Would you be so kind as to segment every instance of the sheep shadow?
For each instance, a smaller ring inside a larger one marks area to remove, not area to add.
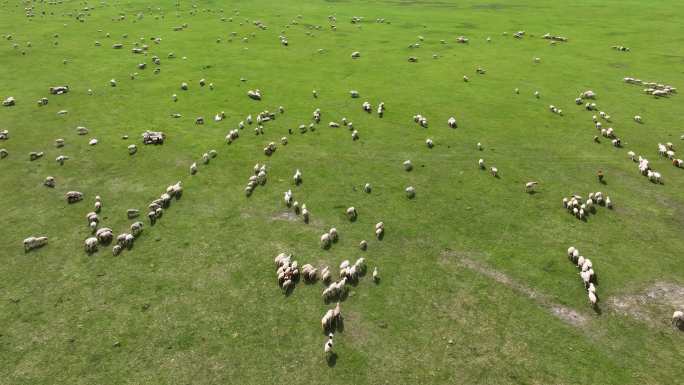
[[[600,184],[606,186],[604,185],[608,185],[607,184],[606,180],[600,180],[599,182]]]
[[[527,191],[528,194],[532,196],[536,195],[537,193],[538,195],[538,192],[534,190],[530,190],[532,191]]]
[[[602,311],[600,307],[597,302],[597,304],[593,306],[592,307],[592,308],[597,315],[602,315]]]
[[[326,360],[328,367],[335,367],[337,362],[337,354],[333,352],[326,357]]]

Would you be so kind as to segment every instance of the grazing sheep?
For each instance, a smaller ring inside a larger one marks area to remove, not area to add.
[[[120,254],[122,250],[123,249],[121,245],[117,244],[115,244],[112,248],[112,252],[113,256],[116,256]]]
[[[533,182],[527,182],[525,185],[525,191],[528,193],[530,193],[534,191],[536,186],[539,183],[535,181],[531,181]]]
[[[84,245],[86,253],[91,254],[97,251],[98,245],[98,239],[94,237],[90,237],[85,240]]]
[[[302,174],[300,170],[298,169],[296,169],[296,171],[293,177],[293,180],[296,186],[302,183]]]
[[[375,266],[372,274],[373,280],[376,283],[378,283],[380,279],[377,266],[376,268]]]
[[[14,106],[16,103],[16,99],[13,97],[11,96],[3,100],[2,105],[7,107]]]
[[[75,203],[82,200],[83,198],[83,193],[76,191],[70,191],[65,194],[65,198],[69,204],[74,203]]]
[[[55,186],[55,178],[51,176],[47,176],[44,181],[43,185],[47,187],[54,188]]]
[[[384,223],[382,222],[378,222],[375,226],[375,230],[376,236],[379,240],[380,239],[384,236]]]
[[[680,329],[684,329],[684,312],[682,311],[675,311],[673,314],[672,319],[672,323],[673,327]]]
[[[490,167],[490,171],[492,175],[492,176],[497,177],[498,177],[498,169],[495,167]]]
[[[405,171],[411,171],[413,168],[412,162],[410,160],[406,160],[403,164]]]
[[[35,237],[31,236],[27,238],[23,241],[23,243],[25,252],[28,252],[35,249],[40,248],[48,244],[48,237],[42,236],[44,237]]]
[[[364,192],[369,193],[372,191],[372,187],[370,183],[365,183],[364,188],[363,187]]]
[[[485,168],[485,163],[483,159],[479,159],[478,162],[479,168],[484,170]]]
[[[642,123],[642,117],[639,115],[635,115],[634,117],[634,121],[638,123]]]
[[[191,164],[190,169],[190,173],[191,175],[195,175],[196,174],[198,170],[197,163],[195,162]]]
[[[44,153],[45,152],[30,152],[29,155],[29,159],[32,161],[34,161],[38,159],[43,157]]]
[[[355,141],[359,139],[359,135],[357,130],[353,130],[351,136],[353,141]]]
[[[325,233],[321,235],[320,240],[320,245],[322,249],[326,249],[330,247],[331,243],[331,239],[329,233]]]
[[[357,212],[354,206],[350,207],[346,210],[346,214],[349,220],[352,221],[356,220],[357,218]]]
[[[433,148],[434,144],[432,139],[430,138],[426,139],[426,142],[425,142],[428,148]]]
[[[321,272],[321,279],[324,283],[328,284],[330,282],[331,278],[331,273],[328,267],[327,266],[323,268]]]
[[[304,223],[309,223],[310,217],[310,213],[305,204],[303,204],[302,207],[302,216]]]
[[[130,227],[131,234],[135,237],[137,238],[142,232],[143,230],[143,223],[138,221],[139,222],[134,222]]]
[[[588,291],[588,298],[591,305],[591,306],[595,308],[597,306],[597,302],[598,300],[596,295],[595,292],[591,291]]]
[[[362,251],[366,251],[368,247],[368,245],[367,241],[363,240],[359,243],[359,247]]]
[[[334,227],[330,229],[328,233],[330,238],[331,242],[336,243],[338,240],[338,233],[336,229]]]
[[[412,186],[408,186],[407,188],[406,186],[405,192],[408,199],[412,199],[415,197],[416,191],[415,193],[415,188]]]
[[[97,240],[100,244],[108,244],[112,242],[113,236],[112,230],[109,228],[104,227],[99,229],[95,232],[95,236]]]

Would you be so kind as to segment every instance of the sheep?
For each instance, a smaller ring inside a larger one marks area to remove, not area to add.
[[[642,123],[642,117],[639,115],[635,115],[634,118],[633,118],[636,123]]]
[[[412,162],[410,160],[406,160],[403,164],[405,171],[411,171],[413,168]]]
[[[333,227],[333,228],[330,229],[328,233],[331,242],[336,243],[338,240],[338,234],[337,229]]]
[[[324,345],[324,353],[329,357],[333,355],[333,333],[330,333],[328,339]]]
[[[45,152],[30,152],[29,155],[29,159],[32,161],[34,161],[38,159],[43,157],[44,153]]]
[[[485,163],[483,159],[479,159],[478,162],[479,168],[484,170],[485,168]]]
[[[479,141],[476,146],[479,151],[482,151],[483,149],[483,147],[481,143]]]
[[[295,185],[298,185],[302,183],[302,174],[300,170],[298,169],[296,169],[296,171],[294,175],[293,176],[293,180]]]
[[[196,174],[198,170],[197,163],[195,162],[191,164],[190,169],[190,173],[191,175],[195,175]]]
[[[372,187],[370,183],[365,183],[364,187],[363,188],[364,192],[369,193],[372,191]]]
[[[284,201],[287,206],[287,207],[291,207],[293,200],[293,198],[291,190],[287,190],[284,194]]]
[[[261,100],[262,98],[261,91],[258,89],[254,90],[249,90],[247,94],[249,98],[250,98],[254,100]]]
[[[429,148],[433,148],[434,144],[432,139],[431,138],[427,138],[425,142],[427,147]]]
[[[498,178],[498,169],[495,167],[490,167],[490,171],[493,177]]]
[[[109,228],[104,227],[99,229],[95,232],[95,236],[97,240],[100,244],[108,244],[112,242],[113,236],[112,230]]]
[[[13,97],[11,96],[3,100],[2,105],[7,107],[14,106],[16,103],[16,99]]]
[[[330,247],[331,243],[330,233],[325,233],[321,235],[320,240],[320,245],[322,249],[326,249]]]
[[[367,101],[365,101],[362,105],[362,109],[367,112],[371,114],[372,108],[371,104]]]
[[[54,188],[55,186],[55,178],[51,176],[47,176],[44,181],[43,184],[43,185],[47,187]]]
[[[302,273],[305,281],[311,283],[315,282],[318,278],[317,272],[318,274],[318,272],[316,268],[309,264],[305,264],[302,268]]]
[[[447,122],[448,126],[451,128],[457,128],[457,123],[455,118],[454,117],[450,117]]]
[[[86,253],[91,254],[97,251],[98,245],[98,239],[94,237],[90,237],[85,240],[84,245],[84,246]]]
[[[142,232],[143,230],[143,223],[138,221],[139,222],[134,222],[130,227],[131,234],[135,237],[137,238]]]
[[[408,186],[407,188],[406,186],[405,192],[408,199],[412,199],[415,197],[416,191],[415,193],[415,188],[412,186]]]
[[[354,206],[350,207],[346,210],[346,214],[349,220],[352,221],[356,220],[357,218],[357,212]]]
[[[672,316],[672,323],[673,327],[680,329],[684,329],[684,312],[682,311],[675,311]]]
[[[597,302],[598,300],[596,295],[595,292],[591,291],[589,291],[588,294],[588,298],[590,302],[591,306],[595,308],[597,306]]]
[[[65,198],[69,204],[75,203],[82,200],[83,198],[83,193],[76,191],[70,191],[65,194]]]
[[[468,76],[464,75],[463,77],[463,81],[466,82],[470,81],[469,80]]]
[[[321,272],[321,279],[324,283],[328,284],[330,282],[331,278],[331,274],[329,269],[327,266],[323,268]]]
[[[531,182],[527,182],[525,185],[525,192],[529,193],[534,192],[535,188],[538,183],[539,182],[533,181]]]
[[[37,237],[31,236],[25,239],[24,239],[23,243],[25,252],[28,252],[35,249],[40,248],[48,244],[48,237],[44,236],[41,237]]]
[[[367,241],[363,240],[359,243],[359,246],[360,250],[365,251],[367,250],[368,246],[368,245]]]
[[[303,204],[302,207],[302,216],[304,223],[309,223],[310,217],[310,213],[305,204]]]
[[[354,52],[352,52],[351,57],[352,59],[356,59],[361,57],[360,52],[356,51]]]
[[[359,139],[359,135],[357,130],[353,130],[351,136],[353,141],[355,141]]]
[[[377,266],[376,268],[375,266],[372,274],[373,280],[376,283],[378,283],[380,279]]]
[[[378,222],[375,226],[375,230],[376,238],[380,240],[381,239],[384,237],[384,223],[382,222]]]

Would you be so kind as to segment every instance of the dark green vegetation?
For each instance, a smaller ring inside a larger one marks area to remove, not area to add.
[[[658,282],[674,288],[683,285],[684,171],[657,157],[657,142],[673,142],[681,148],[683,95],[657,100],[622,82],[625,75],[684,87],[681,1],[587,1],[574,4],[527,1],[492,3],[432,1],[258,1],[242,2],[199,1],[194,16],[191,2],[121,2],[56,4],[4,1],[0,9],[0,34],[13,36],[0,44],[0,98],[15,96],[18,105],[0,108],[0,130],[9,129],[11,139],[0,143],[11,154],[0,162],[0,384],[283,384],[296,383],[403,384],[680,384],[684,370],[684,335],[668,326],[674,305],[658,296],[648,302],[653,315],[645,321],[610,305],[627,295],[641,295]],[[363,256],[380,270],[380,285],[365,277],[342,305],[346,329],[336,337],[337,365],[326,365],[319,320],[327,308],[319,297],[323,286],[299,284],[289,297],[282,295],[274,279],[273,257],[283,251],[293,252],[300,264],[330,265],[335,274],[340,260]],[[117,234],[128,229],[127,208],[142,208],[179,179],[186,191],[153,228],[148,225],[133,249],[113,258],[108,247],[89,257],[83,251],[83,240],[90,235],[84,219],[97,194],[103,196],[102,222]],[[614,149],[607,140],[594,144],[591,114],[573,103],[579,92],[590,89],[598,93],[597,105],[609,113],[625,148]],[[616,206],[580,222],[561,208],[561,197],[599,190],[609,195]],[[599,278],[600,314],[590,309],[575,267],[564,256],[570,244],[592,259]],[[246,116],[283,105],[286,110],[257,137],[248,127],[230,147],[222,138]],[[312,211],[312,223],[287,220],[281,194],[288,189]],[[644,155],[664,177],[665,185],[650,184],[627,158],[628,149]],[[242,191],[257,161],[269,165],[269,182],[247,199]],[[319,235],[334,225],[340,231],[341,241],[325,252],[318,247]],[[146,129],[166,131],[167,144],[143,147],[139,135]],[[30,235],[49,235],[48,246],[24,255],[21,241]],[[188,166],[208,150],[217,149],[219,156],[191,178]],[[315,107],[324,115],[316,131],[300,135],[295,128],[309,121]],[[360,140],[353,143],[348,130],[326,126],[346,116],[359,131]],[[387,103],[384,119],[360,110],[364,100]],[[290,141],[269,158],[263,155],[263,146],[286,135]],[[83,191],[85,201],[67,206],[62,195],[69,190]],[[476,168],[479,157],[500,170],[500,180]],[[48,87],[65,83],[73,89],[66,95],[48,96]],[[384,220],[387,234],[382,242],[373,238],[374,223]],[[150,47],[147,56],[130,53],[141,36]],[[546,32],[570,38],[554,46],[539,37]],[[357,222],[347,222],[343,211],[352,204],[360,212]],[[554,309],[577,311],[580,321],[554,316]],[[419,128],[410,118],[418,113],[428,116],[430,128]],[[265,98],[259,102],[246,98],[247,89],[261,88]],[[304,184],[294,188],[290,179],[296,168],[303,170]],[[524,182],[539,180],[538,194],[524,194]],[[87,4],[92,7],[82,24],[74,18]],[[29,163],[29,151],[45,151],[45,158]],[[152,54],[161,57],[160,74],[153,74]],[[47,175],[56,177],[56,189],[41,186]],[[404,187],[416,186],[416,199],[405,199]],[[53,161],[60,153],[72,157],[63,167]],[[594,174],[602,168],[608,185],[599,185]],[[548,112],[549,103],[564,109],[563,117]],[[216,124],[210,118],[224,110],[228,119]],[[327,16],[337,16],[337,31],[330,31]],[[214,91],[197,84],[202,77],[215,84]],[[88,136],[75,135],[76,125],[90,128]],[[449,116],[458,118],[459,129],[446,127]],[[368,238],[369,250],[362,254],[356,245]],[[139,152],[129,157],[126,146],[136,142]],[[612,45],[628,45],[632,52],[612,51]],[[402,171],[405,159],[413,160],[414,171]],[[374,185],[371,195],[361,192],[366,181]],[[201,127],[192,123],[198,115],[209,121]],[[470,38],[470,44],[456,44],[459,34]],[[56,138],[67,140],[63,149],[53,147]],[[528,31],[522,40],[511,37],[518,30]],[[260,19],[269,29],[258,30],[253,22]],[[360,99],[349,98],[350,89],[360,90]],[[49,97],[48,106],[35,105],[40,97]],[[28,6],[34,6],[34,18],[24,17]],[[366,18],[359,24],[350,24],[352,15]],[[420,49],[406,48],[423,36]],[[430,151],[424,143],[429,136],[436,144]],[[290,46],[278,43],[283,30]],[[98,146],[87,146],[89,138],[99,138]],[[171,30],[187,22],[185,31]],[[645,124],[631,120],[638,113]],[[159,46],[148,39],[162,37]]]

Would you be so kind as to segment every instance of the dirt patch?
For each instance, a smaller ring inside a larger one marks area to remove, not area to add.
[[[442,260],[454,261],[458,262],[461,266],[469,269],[492,279],[526,296],[534,301],[541,306],[549,310],[551,314],[571,325],[578,327],[582,327],[588,323],[590,319],[585,315],[580,313],[575,310],[554,302],[547,296],[526,285],[516,281],[504,273],[473,259],[469,258],[468,254],[451,250],[447,250],[442,253]]]
[[[272,221],[273,220],[279,220],[294,221],[301,220],[301,218],[293,212],[287,211],[285,212],[277,213],[271,216]]]
[[[656,326],[669,325],[673,311],[684,308],[684,286],[666,282],[657,282],[640,293],[615,296],[608,298],[606,302],[611,309],[617,313],[628,316],[652,326]]]
[[[368,338],[368,333],[364,326],[359,313],[352,311],[345,311],[343,308],[342,312],[344,319],[344,328],[343,335],[347,336],[355,343],[363,344]]]

